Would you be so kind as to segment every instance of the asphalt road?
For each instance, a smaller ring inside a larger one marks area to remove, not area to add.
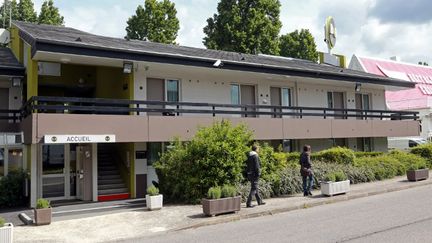
[[[131,240],[137,242],[249,242],[341,242],[432,242],[432,185],[412,189],[384,194],[301,210],[275,215],[244,220],[194,229],[174,232],[158,235],[154,237]]]

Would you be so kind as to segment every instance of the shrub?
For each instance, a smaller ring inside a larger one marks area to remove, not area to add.
[[[224,185],[221,190],[221,197],[224,198],[231,197],[235,197],[237,194],[237,189],[233,186],[228,185]]]
[[[374,176],[376,180],[380,180],[392,178],[398,175],[403,175],[405,172],[405,166],[400,162],[396,159],[391,156],[387,155],[372,157],[366,157],[360,158],[356,160],[356,166],[364,167],[368,167],[372,169]]]
[[[384,155],[384,152],[367,152],[358,151],[354,152],[354,154],[356,158],[367,157],[375,157],[379,156]]]
[[[280,176],[279,176],[278,172],[286,168],[287,166],[287,153],[275,152],[273,148],[266,143],[265,143],[260,146],[260,150],[259,155],[261,163],[261,178],[266,181],[271,183],[275,183],[280,180]]]
[[[208,199],[220,199],[221,197],[221,188],[218,186],[214,187],[209,188],[207,195]]]
[[[290,152],[292,153],[287,153],[286,155],[287,165],[298,165],[300,160],[300,153],[298,152]]]
[[[353,164],[354,162],[355,156],[353,151],[347,148],[339,147],[335,147],[325,150],[321,151],[315,154],[314,158],[318,160],[320,160],[324,162],[331,162],[343,164]]]
[[[1,178],[0,183],[0,208],[21,206],[25,205],[27,201],[23,191],[25,182],[27,177],[27,174],[21,170],[17,171],[10,171],[7,176]]]
[[[36,209],[41,209],[50,208],[50,201],[47,200],[42,198],[39,198],[38,200],[37,198]]]
[[[327,173],[324,178],[324,181],[329,182],[336,182],[336,175],[333,171],[333,173]]]
[[[6,223],[4,218],[0,217],[0,228],[4,226],[5,224]]]
[[[302,179],[298,168],[296,167],[289,167],[279,172],[279,174],[280,180],[277,182],[272,184],[272,195],[278,196],[280,195],[284,195],[295,194],[301,192],[302,192]]]
[[[347,178],[346,174],[342,171],[336,171],[335,173],[334,171],[335,180],[336,182],[343,181],[347,180]]]
[[[420,167],[426,167],[427,161],[423,158],[418,155],[397,150],[394,150],[388,155],[396,159],[405,166],[405,170],[410,169],[417,169]]]
[[[147,188],[147,194],[150,196],[155,196],[159,195],[159,189],[153,185]]]
[[[194,137],[190,142],[182,142],[177,138],[170,144],[174,147],[163,154],[160,159],[155,165],[159,179],[160,190],[168,200],[197,203],[201,198],[205,196],[209,188],[214,186],[227,184],[232,185],[240,183],[244,180],[242,174],[245,166],[246,153],[250,150],[247,145],[251,143],[252,133],[243,125],[232,127],[228,121],[215,122],[211,127],[200,128]]]
[[[270,198],[272,194],[272,188],[271,183],[267,182],[263,180],[259,180],[259,191],[260,195],[263,199]],[[246,183],[237,184],[236,186],[237,190],[240,194],[242,198],[242,202],[246,202],[248,196],[250,191],[251,185],[250,187],[250,182],[246,182]],[[255,197],[253,197],[253,200],[255,200]]]
[[[419,145],[411,149],[410,153],[418,155],[427,160],[428,166],[432,166],[432,143],[429,143],[425,144]]]

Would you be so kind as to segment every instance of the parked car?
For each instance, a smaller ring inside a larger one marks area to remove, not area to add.
[[[419,145],[427,143],[427,140],[421,137],[389,137],[388,140],[388,146],[389,150],[394,149],[403,150],[407,150],[411,148],[415,147]]]

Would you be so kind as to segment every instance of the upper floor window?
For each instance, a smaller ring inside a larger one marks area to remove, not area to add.
[[[291,89],[287,88],[282,88],[282,106],[291,106]]]
[[[239,85],[235,84],[232,84],[231,87],[231,104],[237,105],[240,104],[240,89]]]
[[[177,80],[167,80],[166,82],[167,88],[166,101],[174,102],[178,102],[179,100],[179,81]]]

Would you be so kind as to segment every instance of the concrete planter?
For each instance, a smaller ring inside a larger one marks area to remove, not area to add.
[[[321,182],[321,191],[323,195],[331,196],[339,194],[346,193],[350,191],[350,181],[348,180],[344,180],[346,181],[332,182]]]
[[[163,204],[163,195],[161,194],[155,196],[151,196],[147,194],[146,197],[146,204],[148,209],[151,210],[157,210],[162,208]]]
[[[0,243],[12,243],[13,241],[13,224],[11,223],[5,223],[3,227],[0,227]]]
[[[416,181],[428,179],[429,175],[429,170],[427,167],[426,169],[412,170],[408,170],[407,173],[407,179],[410,181]]]
[[[51,223],[52,217],[52,208],[45,208],[41,209],[34,209],[35,224],[38,225],[47,225]]]
[[[208,216],[214,216],[219,214],[233,212],[240,211],[241,202],[241,198],[240,196],[236,196],[236,197],[223,198],[219,199],[202,199],[202,203],[203,209],[204,214]]]

